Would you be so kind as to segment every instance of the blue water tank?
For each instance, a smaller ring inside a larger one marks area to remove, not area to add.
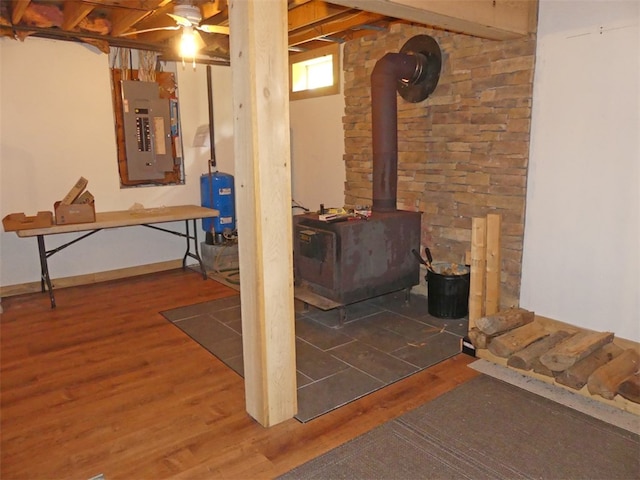
[[[218,233],[222,233],[227,229],[236,230],[234,178],[232,175],[220,172],[214,172],[210,174],[203,174],[200,181],[201,197],[201,205],[205,207],[216,209],[220,212],[218,217],[202,219],[202,227],[205,232]]]

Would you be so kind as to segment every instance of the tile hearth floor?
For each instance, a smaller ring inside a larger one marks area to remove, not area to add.
[[[429,315],[426,296],[411,295],[410,302],[406,304],[404,292],[395,292],[347,306],[345,326],[339,328],[339,314],[337,310],[322,311],[313,307],[296,314],[296,344],[298,403],[297,420],[306,422],[320,415],[437,363],[460,352],[460,339],[467,333],[468,319],[441,319]],[[240,295],[197,304],[162,312],[163,316],[239,374],[243,376]]]

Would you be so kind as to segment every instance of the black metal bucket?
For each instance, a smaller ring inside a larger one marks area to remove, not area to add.
[[[427,289],[428,311],[430,315],[438,318],[453,319],[462,318],[468,314],[468,302],[469,296],[470,274],[469,268],[463,266],[463,273],[457,275],[436,273],[445,271],[450,264],[440,264],[432,266],[436,272],[428,270],[425,278],[427,282]]]

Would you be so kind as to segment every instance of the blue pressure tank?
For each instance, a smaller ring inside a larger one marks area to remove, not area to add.
[[[234,231],[236,227],[235,206],[234,177],[230,174],[219,172],[214,172],[210,174],[203,174],[200,179],[201,195],[201,205],[205,207],[216,209],[220,212],[218,217],[202,219],[202,227],[205,232],[215,234],[221,234],[226,230]]]

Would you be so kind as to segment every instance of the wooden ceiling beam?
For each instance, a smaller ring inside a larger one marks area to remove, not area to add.
[[[313,0],[288,10],[288,28],[289,32],[306,26],[310,26],[327,20],[338,15],[348,12],[350,9],[340,6],[333,5],[319,0]]]
[[[62,30],[72,30],[84,19],[88,16],[90,12],[94,10],[95,5],[86,3],[78,0],[71,1],[65,1],[63,4],[63,22],[61,26]]]
[[[484,38],[500,40],[525,36],[535,31],[535,22],[532,18],[537,10],[537,0],[373,0],[331,0],[336,4],[432,26],[443,29]]]
[[[111,35],[116,37],[126,32],[134,25],[153,13],[156,9],[161,8],[169,4],[171,0],[145,0],[137,3],[135,8],[131,7],[114,9],[111,16],[112,26]]]
[[[382,15],[366,12],[360,12],[351,15],[347,18],[342,18],[332,21],[328,21],[310,28],[305,29],[295,32],[290,32],[289,37],[289,46],[295,46],[312,40],[331,35],[358,27],[361,25],[380,21],[386,18]]]
[[[11,3],[11,21],[13,25],[18,24],[21,20],[26,10],[30,3],[30,0],[13,0]]]

